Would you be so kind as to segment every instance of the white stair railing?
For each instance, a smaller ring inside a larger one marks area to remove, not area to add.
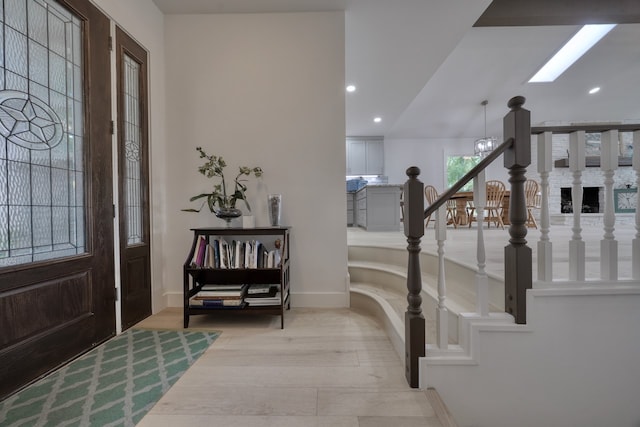
[[[600,266],[601,278],[604,280],[618,280],[618,244],[614,234],[615,227],[614,198],[613,190],[614,180],[614,173],[618,166],[619,138],[617,130],[611,130],[601,133],[601,168],[604,178],[604,213],[603,222],[604,236],[600,243]]]
[[[583,193],[581,177],[585,166],[585,131],[575,131],[570,134],[569,149],[569,167],[573,177],[571,194],[572,198],[573,218],[572,237],[569,243],[569,276],[570,280],[579,281],[584,281],[585,277],[585,243],[582,239],[581,232],[581,214],[583,198]]]
[[[553,262],[551,232],[552,207],[549,202],[554,202],[558,196],[564,197],[562,192],[557,193],[561,184],[568,174],[554,169],[568,167],[571,180],[572,215],[571,234],[569,244],[568,280],[574,282],[597,279],[610,282],[634,280],[640,280],[640,209],[636,208],[633,218],[634,234],[630,235],[616,230],[629,225],[630,216],[619,211],[629,209],[625,206],[618,206],[617,193],[622,184],[640,189],[640,124],[600,124],[591,124],[532,128],[532,133],[537,136],[537,168],[540,179],[541,200],[540,215],[540,239],[537,243],[538,282],[544,287],[558,280],[553,275]],[[599,265],[599,276],[587,276],[586,239],[593,235],[593,219],[602,219],[603,236],[599,241],[597,261]],[[599,215],[582,214],[583,200],[592,206],[589,200],[584,200],[583,188],[590,185],[600,186],[599,197]],[[568,137],[568,159],[554,159],[552,154],[564,152]],[[561,214],[555,219],[562,223],[569,218]],[[590,157],[586,156],[588,150],[598,150]],[[591,133],[598,134],[593,138],[587,138]],[[584,231],[586,220],[590,228]],[[555,139],[556,134],[565,135]]]
[[[636,280],[640,280],[640,130],[633,131],[633,149],[632,166],[636,174],[636,203],[635,224],[636,232],[635,237],[632,242],[632,277]]]
[[[484,216],[484,211],[486,203],[486,174],[484,170],[473,179],[473,197],[477,221],[477,262],[478,268],[475,276],[476,288],[476,312],[481,316],[488,316],[489,312],[489,301],[488,278],[485,270],[486,264],[486,256],[484,236],[483,232]]]
[[[445,253],[446,229],[447,225],[446,216],[446,205],[442,205],[436,212],[435,238],[437,242],[438,266],[438,276],[437,281],[438,303],[436,313],[437,341],[437,345],[439,349],[447,349],[448,345],[448,310],[445,305],[446,299],[445,261]]]
[[[552,157],[552,132],[547,131],[538,135],[537,149],[538,151],[538,172],[540,173],[541,185],[540,229],[541,233],[540,239],[537,244],[538,252],[538,281],[551,282],[553,279],[553,268],[552,243],[549,236],[550,230],[549,185],[549,175],[553,168]]]

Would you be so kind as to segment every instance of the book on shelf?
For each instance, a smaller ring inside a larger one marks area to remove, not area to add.
[[[280,305],[282,301],[281,292],[277,291],[274,296],[268,297],[258,297],[248,296],[243,299],[249,306],[263,306]]]
[[[204,257],[206,250],[206,240],[203,236],[199,236],[194,251],[190,264],[194,267],[202,267],[204,262]]]
[[[261,268],[280,268],[282,259],[280,249],[276,248],[272,250],[268,250],[264,244],[257,240],[246,240],[244,241],[235,239],[228,241],[221,237],[210,237],[209,239],[199,235],[190,264],[191,267],[198,268],[228,269]]]
[[[279,289],[280,285],[278,284],[250,284],[247,290],[247,295],[254,297],[270,297],[274,296]]]
[[[256,258],[257,268],[265,268],[265,267],[267,263],[268,251],[264,245],[260,244],[257,250],[258,252]]]
[[[218,299],[197,299],[191,298],[188,304],[193,307],[218,308],[242,308],[246,306],[246,302],[242,299],[232,299],[228,300]]]
[[[227,290],[240,290],[247,286],[248,285],[242,284],[203,284],[200,289],[204,291]]]
[[[252,263],[253,268],[263,268],[264,266],[267,252],[264,246],[261,242],[257,241],[256,242],[253,254]]]
[[[228,286],[224,288],[212,289],[211,288],[203,290],[198,291],[193,298],[198,300],[213,299],[233,299],[242,298],[246,293],[248,285],[243,285],[240,287]]]
[[[220,268],[230,268],[230,257],[229,246],[227,242],[223,239],[219,239],[220,249]]]
[[[242,264],[243,262],[243,268],[251,268],[251,262],[250,262],[252,255],[252,246],[251,241],[244,241],[246,242],[242,242],[243,251],[242,252],[244,256],[243,257]]]
[[[213,268],[220,268],[220,248],[219,241],[218,239],[214,239],[211,245],[213,250],[213,257],[214,259]]]
[[[198,253],[197,258],[196,265],[200,267],[204,266],[206,253],[207,244],[206,243],[206,239],[202,236],[200,236],[200,239],[198,247]]]
[[[239,262],[239,258],[240,254],[239,253],[240,249],[236,240],[232,240],[226,243],[228,250],[228,261],[227,268],[232,269],[238,268]],[[223,244],[222,241],[221,239],[221,244]]]
[[[210,300],[202,300],[202,305],[205,307],[237,307],[246,305],[243,299],[212,299]]]
[[[213,268],[214,266],[214,252],[213,248],[210,244],[206,244],[205,261],[203,266],[207,268]]]
[[[279,268],[281,263],[281,258],[280,251],[277,249],[273,249],[275,250],[268,251],[267,255],[266,268]]]

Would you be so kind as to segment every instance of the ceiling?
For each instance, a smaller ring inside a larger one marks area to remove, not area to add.
[[[525,107],[532,111],[532,125],[619,121],[640,123],[640,4],[637,0],[535,0],[373,0],[152,0],[166,14],[305,12],[345,10],[345,84],[356,84],[357,91],[346,94],[346,136],[382,135],[389,138],[474,138],[485,135],[484,111],[481,102],[487,100],[487,135],[502,135],[502,118],[507,111],[507,100],[516,95],[526,96]],[[622,22],[554,82],[530,84],[526,81],[585,23]],[[593,96],[586,93],[595,85],[602,90]],[[375,115],[383,118],[379,124],[372,121]]]

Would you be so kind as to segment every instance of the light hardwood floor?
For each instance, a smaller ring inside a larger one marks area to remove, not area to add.
[[[281,330],[278,317],[226,317],[217,314],[192,317],[189,330],[217,330],[223,333],[137,425],[153,427],[207,426],[254,427],[431,427],[442,426],[427,398],[427,392],[409,388],[404,376],[404,366],[383,330],[371,317],[348,309],[300,309],[289,310],[285,316],[285,329]],[[169,308],[137,324],[138,328],[182,329],[182,309]]]
[[[245,427],[385,427],[442,426],[427,398],[428,392],[409,388],[404,377],[403,363],[394,351],[384,331],[372,317],[347,309],[293,309],[286,313],[284,330],[279,329],[279,317],[222,317],[218,315],[192,317],[190,329],[220,330],[222,334],[207,351],[168,392],[138,425],[147,427],[214,426]],[[476,229],[450,230],[446,255],[473,266],[475,262]],[[487,249],[487,271],[500,275],[504,273],[503,248],[509,238],[507,230],[485,229]],[[401,232],[371,233],[351,227],[348,231],[348,243],[364,245],[372,244],[406,248],[406,239]],[[587,268],[590,277],[597,277],[599,270],[599,241],[602,235],[602,227],[586,227],[583,237],[587,240]],[[571,236],[571,228],[554,226],[552,237],[559,240],[554,244],[554,272],[566,275],[567,243]],[[170,308],[148,318],[135,327],[182,329],[182,309]],[[616,225],[616,236],[622,236],[619,252],[621,278],[630,273],[630,240],[637,232],[631,224]],[[422,242],[423,250],[435,252],[433,229],[429,228]],[[540,230],[529,230],[528,238],[535,259]]]

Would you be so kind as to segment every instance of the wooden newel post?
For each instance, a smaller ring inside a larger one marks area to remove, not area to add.
[[[417,178],[420,173],[420,169],[414,166],[407,169],[406,173],[409,178],[404,185],[404,207],[405,211],[404,226],[404,233],[407,238],[408,262],[407,284],[408,294],[407,298],[408,304],[405,316],[405,367],[406,379],[412,388],[419,388],[419,358],[425,356],[425,322],[421,307],[422,300],[421,293],[422,287],[420,261],[419,256],[421,249],[420,244],[421,238],[424,234],[424,184]]]
[[[525,97],[517,96],[508,101],[508,106],[511,110],[504,118],[504,139],[513,138],[513,144],[504,154],[504,166],[509,169],[510,183],[509,219],[511,224],[509,228],[510,244],[505,247],[505,311],[514,316],[516,324],[526,324],[526,290],[532,288],[532,252],[526,241],[527,228],[525,224],[527,219],[527,213],[524,186],[526,179],[526,168],[531,162],[531,135],[530,112],[522,107],[525,101]]]

